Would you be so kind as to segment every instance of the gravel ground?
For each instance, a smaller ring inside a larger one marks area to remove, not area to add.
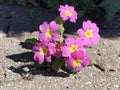
[[[100,33],[102,38],[99,44],[93,46],[89,48],[87,48],[88,53],[91,57],[92,59],[96,60],[97,64],[97,66],[89,66],[85,68],[81,71],[75,75],[70,75],[66,73],[62,72],[61,72],[57,74],[51,74],[50,70],[49,69],[45,70],[39,70],[33,67],[34,59],[33,61],[31,50],[30,51],[31,46],[24,43],[25,39],[29,38],[36,37],[38,33],[36,24],[32,26],[30,26],[32,24],[28,18],[26,22],[22,21],[22,22],[19,20],[25,20],[22,16],[26,15],[27,10],[29,10],[28,8],[26,9],[22,8],[24,11],[24,13],[18,12],[21,11],[21,7],[14,7],[10,8],[7,6],[0,6],[0,15],[0,19],[3,23],[0,24],[0,90],[52,90],[120,90],[120,45],[120,15],[115,16],[110,23],[106,24],[101,28]],[[49,15],[53,15],[51,13],[46,10],[45,10],[47,18],[50,18],[46,20],[50,21],[54,18]],[[18,14],[16,14],[11,18],[9,19],[3,16],[8,15],[13,11]],[[68,34],[66,30],[66,35],[70,35],[70,31],[72,32],[74,33],[75,32],[71,30],[73,30],[75,26],[73,28],[69,28]],[[44,20],[43,18],[41,22],[37,21],[37,25],[39,25]],[[41,12],[44,12],[43,8],[40,8]],[[9,31],[5,31],[6,30],[6,24],[7,24],[8,30]],[[38,18],[39,14],[34,18]],[[7,9],[9,12],[5,13]],[[33,30],[36,29],[36,31],[31,31],[32,30]],[[29,32],[30,27],[32,28]],[[37,20],[33,18],[32,20]],[[11,32],[15,32],[13,33],[11,35]],[[43,15],[45,14],[43,13],[41,14]],[[24,23],[26,23],[25,25],[24,27]],[[11,36],[15,36],[13,37],[9,37]],[[8,24],[7,23],[10,23],[10,25]],[[22,19],[19,18],[22,17]],[[7,33],[2,33],[5,32]]]

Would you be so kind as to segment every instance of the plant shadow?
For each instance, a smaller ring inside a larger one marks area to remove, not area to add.
[[[41,75],[51,77],[64,77],[62,78],[67,77],[69,77],[70,74],[63,72],[62,71],[57,73],[55,72],[51,69],[46,67],[42,68],[36,68],[33,64],[29,65],[31,64],[26,64],[28,65],[23,65],[19,67],[16,68],[12,66],[8,68],[15,73],[17,73],[21,75],[23,77],[24,74],[27,73],[31,74],[32,75]],[[28,70],[27,72],[25,69],[26,67]]]
[[[24,42],[20,42],[20,44],[19,44],[22,48],[29,49],[31,50],[33,46],[34,45]]]
[[[29,73],[33,75],[41,75],[46,76],[61,77],[69,77],[69,74],[65,73],[67,72],[60,71],[62,72],[57,72],[57,73],[51,69],[47,67],[39,67],[35,65],[36,61],[33,60],[33,54],[34,56],[33,52],[25,52],[23,53],[15,54],[7,56],[5,57],[9,58],[9,59],[14,61],[15,62],[22,62],[25,64],[18,67],[16,67],[12,66],[8,68],[15,73],[17,73],[21,75],[22,76],[24,75],[22,74]],[[23,42],[20,42],[20,44],[22,47],[23,48],[27,49],[31,49],[31,45],[28,44]],[[28,70],[27,72],[25,69],[26,67]]]
[[[6,58],[10,58],[9,59],[14,61],[17,62],[25,62],[23,63],[33,62],[33,53],[31,52],[24,52],[26,53],[22,53],[10,55],[6,56]]]

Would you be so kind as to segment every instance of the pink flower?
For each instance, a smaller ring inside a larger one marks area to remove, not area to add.
[[[83,39],[85,45],[91,46],[93,44],[91,43],[97,44],[98,44],[98,43],[100,40],[99,29],[95,23],[93,23],[89,20],[85,22],[84,20],[82,27],[84,28],[78,29],[77,34],[78,32],[79,36]]]
[[[44,42],[39,42],[34,45],[32,49],[35,54],[34,55],[34,60],[37,60],[39,64],[42,64],[44,61],[45,58],[47,62],[51,62],[51,55],[52,55],[56,52],[55,45],[54,43],[49,43],[45,41],[46,42],[42,41]]]
[[[90,64],[90,57],[88,56],[84,56],[84,52],[78,51],[74,52],[74,54],[73,52],[72,57],[66,58],[65,62],[67,65],[68,69],[78,71],[82,70],[83,68],[84,67]]]
[[[41,32],[39,34],[40,41],[59,41],[60,39],[59,25],[54,21],[51,21],[49,25],[47,22],[44,22],[41,26],[40,24],[39,28]]]
[[[59,43],[61,44],[56,44],[56,52],[54,54],[55,57],[58,58],[62,57],[62,51],[61,50],[64,45],[65,47],[65,43]]]
[[[75,52],[76,51],[83,51],[85,54],[85,50],[83,46],[83,40],[82,42],[81,38],[79,38],[75,39],[72,35],[71,37],[69,37],[65,39],[65,43],[66,45],[62,47],[61,52],[62,50],[62,55],[65,57],[71,57],[71,54]]]
[[[65,21],[69,19],[70,19],[70,21],[75,23],[77,18],[77,12],[75,11],[73,6],[64,5],[66,6],[60,5],[59,12],[60,10],[60,15],[63,19]]]

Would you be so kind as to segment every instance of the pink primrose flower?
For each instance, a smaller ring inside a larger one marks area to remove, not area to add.
[[[59,25],[54,21],[51,21],[49,25],[47,22],[45,22],[41,25],[39,27],[40,31],[39,35],[40,41],[59,41],[60,39]]]
[[[65,21],[69,19],[70,19],[70,21],[75,23],[77,18],[77,12],[75,11],[73,6],[70,6],[66,4],[65,6],[61,5],[60,4],[59,12],[60,10],[60,15],[63,19]]]
[[[76,51],[83,51],[85,54],[85,48],[83,46],[83,42],[81,38],[76,38],[76,39],[72,36],[69,37],[65,39],[65,43],[66,45],[62,47],[61,52],[62,50],[62,55],[65,57],[71,57],[71,54],[75,52]]]
[[[45,41],[46,42],[42,41],[44,42],[39,42],[34,45],[32,49],[35,54],[34,55],[34,60],[37,60],[39,64],[42,64],[44,62],[45,58],[47,62],[51,62],[51,55],[52,55],[56,52],[55,45],[54,43],[49,43]]]
[[[62,51],[61,50],[64,45],[65,47],[65,43],[58,43],[60,44],[56,44],[56,52],[54,54],[55,57],[58,58],[62,57]]]
[[[77,51],[73,53],[72,56],[73,57],[69,57],[65,59],[65,63],[67,64],[68,69],[78,71],[82,70],[83,68],[84,67],[90,64],[90,57],[89,56],[85,56],[84,53],[85,52]]]
[[[99,29],[95,23],[93,23],[89,20],[85,22],[84,20],[82,27],[84,27],[79,29],[78,30],[77,32],[78,34],[83,40],[85,45],[90,46],[93,44],[91,43],[98,44],[100,40]]]

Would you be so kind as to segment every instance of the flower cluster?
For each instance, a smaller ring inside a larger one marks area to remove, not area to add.
[[[95,23],[93,23],[89,20],[83,22],[82,28],[78,29],[77,32],[78,36],[76,39],[72,34],[71,36],[64,39],[63,37],[64,29],[63,24],[64,24],[66,20],[70,20],[70,21],[75,23],[77,19],[77,13],[74,8],[73,6],[65,5],[66,6],[60,5],[59,12],[60,10],[60,17],[58,20],[64,21],[60,23],[57,23],[57,19],[50,22],[51,23],[45,22],[43,22],[43,24],[39,26],[39,39],[35,44],[32,49],[34,53],[34,60],[38,61],[39,65],[40,64],[44,63],[44,59],[47,62],[52,64],[53,62],[57,60],[61,60],[62,59],[65,62],[60,66],[65,66],[66,68],[70,70],[79,71],[84,67],[89,65],[90,63],[90,56],[86,55],[86,51],[85,47],[87,46],[91,46],[93,44],[98,44],[99,40],[100,40],[99,29]],[[55,59],[53,61],[53,57],[57,58]],[[60,59],[58,58],[62,58]]]

